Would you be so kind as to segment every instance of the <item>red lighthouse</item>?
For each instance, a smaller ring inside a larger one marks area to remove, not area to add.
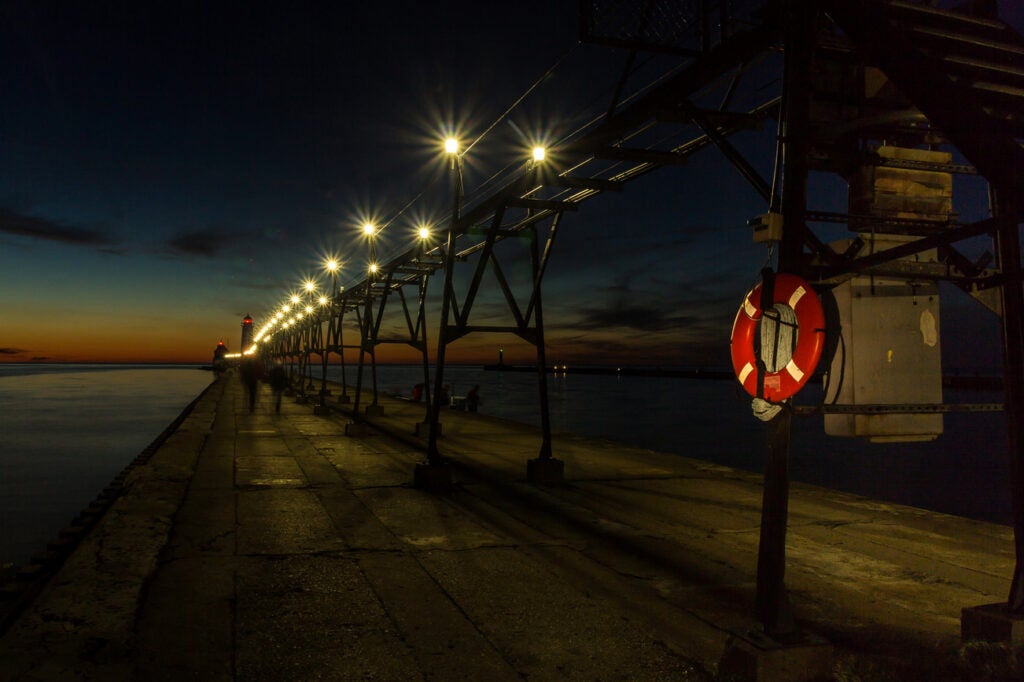
[[[246,315],[242,321],[241,350],[243,354],[252,346],[253,340],[253,320],[250,315]]]

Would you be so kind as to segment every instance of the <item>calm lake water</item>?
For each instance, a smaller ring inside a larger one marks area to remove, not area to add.
[[[0,365],[0,561],[22,562],[43,546],[208,385],[212,375],[195,369],[147,367]],[[792,479],[876,498],[989,521],[1010,523],[1004,414],[996,413],[953,413],[945,415],[945,433],[932,443],[884,444],[825,436],[821,416],[795,419],[791,469]],[[764,467],[764,426],[750,414],[749,402],[730,381],[603,375],[561,374],[547,376],[553,429],[696,458],[758,472]],[[481,413],[537,425],[537,378],[534,373],[485,371],[478,366],[450,366],[444,375],[454,395],[464,395],[475,383],[480,385]],[[409,396],[415,383],[423,381],[422,366],[379,366],[378,390]],[[946,402],[1002,402],[1001,392],[947,391]],[[820,398],[820,391],[812,387],[799,394],[803,405]],[[355,385],[354,367],[347,367],[348,385]],[[338,368],[332,365],[327,378],[338,379]]]
[[[826,436],[822,416],[794,417],[790,472],[794,480],[943,512],[1002,523],[1012,524],[1004,412],[957,412],[944,414],[944,433],[932,442],[877,444],[858,439]],[[649,449],[678,454],[757,472],[764,470],[764,424],[751,415],[750,401],[734,381],[581,374],[548,374],[548,383],[552,429],[612,440]],[[453,395],[463,395],[475,384],[480,384],[481,412],[539,426],[537,379],[535,373],[486,371],[478,366],[446,367],[445,382],[451,384]],[[408,396],[414,384],[423,380],[422,367],[384,366],[378,367],[378,389]],[[945,390],[946,403],[1002,403],[1002,391]],[[800,405],[822,400],[820,387],[809,385],[798,395]],[[348,383],[355,384],[354,367],[347,367]],[[330,367],[327,378],[337,378],[337,368]]]
[[[212,373],[192,368],[159,366],[15,365],[0,364],[0,562],[22,563],[57,535],[127,464],[146,448],[212,380]]]

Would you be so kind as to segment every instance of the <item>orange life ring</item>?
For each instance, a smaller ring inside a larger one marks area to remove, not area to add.
[[[780,272],[774,276],[772,303],[788,305],[796,314],[797,336],[796,345],[789,363],[778,371],[764,373],[763,399],[776,402],[789,398],[803,387],[817,366],[824,345],[825,333],[824,312],[817,295],[806,281],[795,275]],[[739,382],[750,395],[758,398],[758,361],[754,349],[754,340],[763,311],[760,307],[761,301],[762,283],[758,283],[746,296],[735,318],[730,341],[733,368]]]

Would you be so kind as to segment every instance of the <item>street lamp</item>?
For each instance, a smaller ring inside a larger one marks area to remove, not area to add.
[[[345,372],[344,346],[341,326],[344,308],[335,311],[335,305],[338,300],[339,291],[338,282],[338,274],[342,265],[337,259],[332,257],[326,261],[325,268],[331,276],[331,291],[329,301],[329,320],[328,332],[331,343],[339,355],[340,363],[342,391],[338,401],[341,405],[349,402]],[[324,361],[323,383],[321,389],[321,405],[324,405],[324,397],[329,394],[326,385],[326,374],[328,359],[325,354]]]
[[[362,232],[367,241],[369,255],[367,275],[365,281],[364,314],[361,324],[361,331],[360,348],[356,387],[356,393],[353,410],[358,420],[361,396],[363,367],[367,345],[370,344],[372,382],[373,386],[373,395],[372,406],[374,410],[378,410],[377,395],[375,354],[375,342],[371,337],[374,333],[372,314],[372,291],[375,278],[379,268],[376,262],[376,237],[379,229],[371,222],[365,222],[362,226]]]
[[[450,472],[445,466],[437,447],[437,442],[440,430],[440,406],[444,385],[444,367],[447,339],[446,331],[449,321],[452,298],[452,287],[456,233],[460,216],[463,194],[462,157],[459,153],[459,143],[453,138],[447,138],[444,148],[450,159],[453,190],[451,221],[446,242],[444,283],[442,293],[442,305],[439,331],[433,400],[430,404],[430,422],[427,452],[427,463],[416,467],[415,479],[418,487],[447,489],[451,483]]]
[[[423,424],[417,426],[417,435],[421,434],[420,428],[430,429],[431,401],[428,349],[427,326],[425,307],[426,296],[429,279],[428,269],[422,268],[419,282],[419,319],[418,323],[421,337],[424,380],[422,386],[422,391],[427,409]],[[419,258],[422,260],[430,247],[432,233],[429,226],[421,224],[417,229]],[[446,149],[451,148],[453,152],[457,150],[457,143],[446,145]]]

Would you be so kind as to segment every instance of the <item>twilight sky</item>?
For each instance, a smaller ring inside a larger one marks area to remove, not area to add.
[[[261,320],[307,277],[317,274],[326,255],[338,255],[346,266],[341,282],[358,280],[367,260],[358,228],[367,217],[384,223],[419,196],[381,235],[380,253],[396,252],[410,245],[413,222],[440,222],[450,203],[449,181],[437,146],[446,129],[455,128],[466,143],[480,135],[553,64],[558,67],[466,155],[467,195],[540,138],[557,140],[606,108],[626,55],[610,48],[578,44],[576,0],[491,2],[262,3],[6,0],[0,11],[0,361],[208,362],[218,338],[237,349],[242,315]],[[765,248],[753,244],[745,220],[767,209],[761,199],[712,148],[682,168],[666,169],[630,184],[624,193],[595,198],[566,218],[545,283],[545,317],[551,363],[727,364],[729,330],[737,307],[765,261]],[[991,347],[996,320],[952,290],[943,313],[943,342],[952,354],[982,333]],[[475,334],[449,347],[450,361],[491,361],[502,344],[508,360],[529,360],[532,348],[515,339]],[[766,177],[772,172],[774,123],[732,139]],[[846,186],[834,177],[811,178],[813,208],[842,211]],[[779,86],[770,59],[737,96],[755,98]],[[495,285],[484,294],[478,322],[507,320]],[[957,199],[964,220],[984,217],[977,182]],[[668,60],[646,62],[627,87],[627,96],[665,70]],[[410,359],[405,347],[385,346],[377,354],[381,361]],[[438,278],[428,315],[436,330]]]

